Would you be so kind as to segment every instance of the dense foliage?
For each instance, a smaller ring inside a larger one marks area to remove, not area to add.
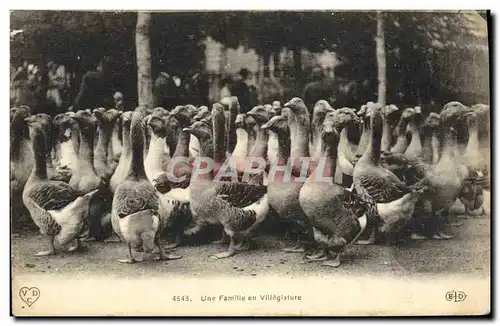
[[[376,99],[377,75],[374,37],[376,32],[375,13],[370,11],[358,12],[301,12],[279,11],[273,12],[255,11],[239,12],[165,12],[153,14],[151,37],[153,77],[163,68],[181,75],[203,68],[204,54],[203,40],[208,36],[233,48],[243,45],[254,49],[264,57],[264,66],[268,65],[270,55],[286,48],[299,54],[302,48],[316,53],[325,50],[335,51],[341,62],[335,72],[339,79],[349,91],[350,100],[346,99],[346,103]],[[487,63],[487,32],[477,28],[477,16],[475,24],[470,13],[444,12],[385,12],[385,32],[387,71],[387,102],[404,103],[442,101],[440,97],[460,96],[460,93],[477,93],[477,89],[485,89]],[[11,30],[22,29],[23,33],[16,35],[11,42],[12,59],[16,65],[23,59],[43,61],[50,59],[64,63],[74,71],[83,71],[96,62],[98,57],[106,53],[115,54],[127,68],[133,68],[135,64],[135,34],[136,12],[12,11],[11,16]],[[469,83],[482,85],[470,91],[466,82],[456,78],[457,73],[452,69],[468,62],[474,62],[483,75]],[[302,64],[299,56],[295,56],[295,79],[301,79]],[[134,69],[126,69],[128,75],[133,74]],[[483,100],[485,94],[475,94]]]

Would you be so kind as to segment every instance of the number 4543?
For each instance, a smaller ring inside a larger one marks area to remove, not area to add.
[[[191,301],[190,297],[186,295],[182,296],[174,296],[173,295],[172,300],[178,302],[183,301],[187,301],[187,302]]]

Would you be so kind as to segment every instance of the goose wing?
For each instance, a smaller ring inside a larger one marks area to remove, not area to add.
[[[262,185],[242,183],[232,182],[221,182],[216,184],[216,195],[223,199],[231,205],[238,208],[242,208],[250,205],[254,203],[264,196],[267,192],[267,187]]]
[[[366,174],[359,176],[359,183],[370,195],[377,203],[388,203],[398,199],[411,192],[411,188],[402,182],[390,171],[383,169],[379,169],[379,173],[373,174]]]
[[[157,211],[159,207],[159,199],[155,188],[149,182],[143,181],[145,182],[126,182],[118,187],[115,193],[113,202],[115,207],[116,214],[120,217],[125,216],[145,210],[150,209]]]
[[[84,194],[63,182],[57,181],[52,182],[36,184],[30,189],[29,198],[38,206],[44,210],[60,210]]]

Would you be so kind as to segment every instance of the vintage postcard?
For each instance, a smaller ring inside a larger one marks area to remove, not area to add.
[[[483,10],[427,11],[361,11],[333,10],[299,11],[116,11],[10,10],[10,214],[11,236],[11,315],[17,317],[64,316],[488,316],[491,310],[490,85],[489,30],[490,12]]]

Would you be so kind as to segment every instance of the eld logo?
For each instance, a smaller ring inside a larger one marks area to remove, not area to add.
[[[446,300],[450,301],[459,302],[463,301],[466,299],[467,295],[462,291],[457,291],[453,290],[446,293]]]

